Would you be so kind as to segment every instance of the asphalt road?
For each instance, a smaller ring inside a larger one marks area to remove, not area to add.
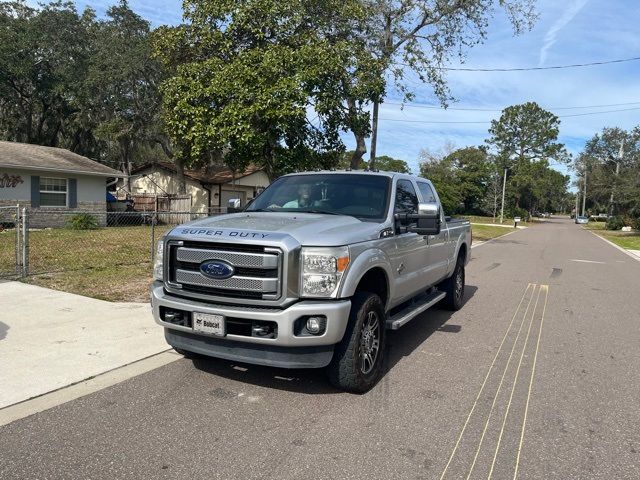
[[[541,226],[517,232],[474,249],[467,273],[467,300],[463,309],[455,313],[433,309],[389,336],[387,373],[375,389],[362,396],[335,392],[318,371],[287,371],[208,360],[180,360],[111,387],[0,428],[0,478],[168,478],[279,479],[302,478],[437,479],[441,478],[552,479],[640,479],[640,263],[567,220],[554,219]]]

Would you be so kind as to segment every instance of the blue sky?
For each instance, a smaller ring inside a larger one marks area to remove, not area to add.
[[[446,110],[423,107],[439,105],[429,86],[421,84],[414,75],[408,74],[408,81],[416,96],[413,104],[400,108],[400,95],[391,88],[385,104],[381,105],[378,153],[406,160],[416,174],[421,150],[440,151],[447,145],[461,147],[482,144],[488,136],[489,121],[500,116],[500,110],[510,105],[533,101],[560,116],[603,111],[638,108],[634,110],[561,118],[560,139],[574,155],[583,148],[585,141],[604,128],[617,126],[628,130],[640,124],[640,91],[638,84],[640,61],[626,63],[559,70],[516,72],[449,72],[448,77],[451,92],[457,101]],[[469,50],[464,66],[471,68],[503,68],[549,66],[613,60],[640,56],[640,36],[637,31],[640,3],[636,0],[540,0],[537,5],[539,20],[530,32],[514,38],[511,27],[503,13],[497,10],[490,25],[487,41]],[[130,7],[155,25],[180,23],[182,2],[176,0],[130,0]],[[102,0],[78,0],[79,10],[90,4],[100,15],[114,2]],[[636,105],[593,108],[567,108],[584,106],[632,103]],[[351,149],[354,143],[350,135],[344,134],[344,141]],[[454,108],[475,108],[495,111],[461,111]],[[428,123],[424,122],[484,122],[480,123]],[[451,67],[462,66],[456,61]]]

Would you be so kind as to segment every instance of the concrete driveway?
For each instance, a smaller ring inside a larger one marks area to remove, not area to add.
[[[0,386],[0,408],[8,406],[78,382],[168,349],[163,336],[163,330],[154,323],[148,304],[124,303],[113,303],[43,288],[18,282],[0,282]]]

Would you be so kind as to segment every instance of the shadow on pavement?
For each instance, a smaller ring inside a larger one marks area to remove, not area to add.
[[[447,323],[451,317],[456,312],[440,309],[437,306],[428,310],[421,315],[413,319],[399,330],[387,332],[387,350],[385,375],[403,358],[409,356],[429,338],[433,333],[437,331],[449,333],[457,333],[461,331],[462,327],[458,325]],[[478,289],[476,286],[465,285],[465,304],[473,297]]]
[[[0,322],[0,340],[2,340],[5,338],[10,327],[6,324],[2,322]]]
[[[231,380],[267,388],[312,395],[319,394],[339,394],[343,392],[333,387],[329,382],[324,369],[284,369],[247,364],[231,361],[200,356],[193,359],[193,366],[201,371]],[[418,317],[414,319],[397,331],[387,331],[387,347],[383,378],[404,357],[408,356],[436,331],[451,333],[457,333],[462,330],[460,325],[450,325],[446,323],[455,312],[440,309],[433,307]],[[477,290],[477,286],[465,285],[465,303],[472,298]]]
[[[328,394],[343,393],[332,386],[329,382],[324,369],[285,369],[240,363],[221,359],[210,358],[202,356],[193,359],[193,364],[198,370],[232,380],[272,389],[308,394]]]

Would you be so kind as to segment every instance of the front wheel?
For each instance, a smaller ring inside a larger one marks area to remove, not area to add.
[[[377,295],[367,292],[357,292],[353,298],[348,324],[343,339],[336,347],[332,361],[328,368],[329,378],[333,385],[343,390],[358,393],[363,393],[371,389],[378,381],[382,373],[383,361],[385,350],[385,330],[386,316],[382,302]]]

